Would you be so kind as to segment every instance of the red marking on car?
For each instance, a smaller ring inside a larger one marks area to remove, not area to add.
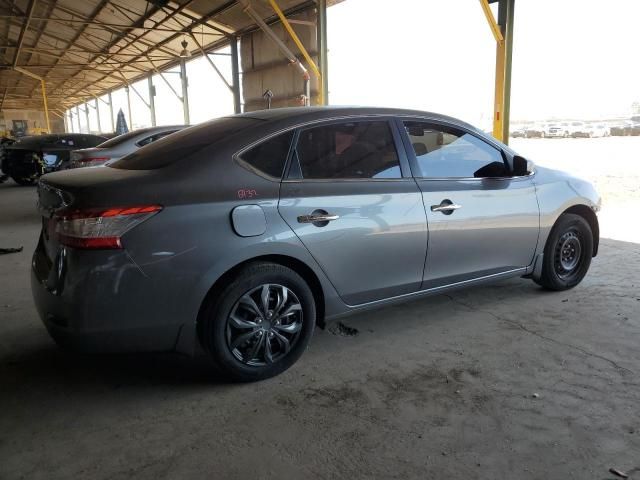
[[[257,197],[258,195],[256,190],[252,189],[241,189],[237,191],[238,198],[241,199]]]

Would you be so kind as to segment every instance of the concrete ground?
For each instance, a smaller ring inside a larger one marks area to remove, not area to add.
[[[342,329],[318,330],[308,351],[295,367],[279,377],[256,384],[224,385],[209,370],[204,359],[188,359],[170,354],[83,357],[60,350],[48,337],[31,303],[28,279],[30,256],[38,235],[39,219],[35,211],[34,188],[18,187],[9,182],[0,186],[0,247],[24,245],[23,253],[0,256],[0,479],[138,479],[234,478],[617,478],[608,471],[611,467],[640,479],[640,247],[632,223],[637,222],[637,210],[622,224],[605,212],[616,212],[630,198],[640,198],[639,182],[615,203],[621,183],[607,179],[616,156],[607,156],[599,173],[593,173],[609,202],[603,213],[613,227],[604,228],[600,252],[583,284],[566,293],[545,293],[529,280],[515,279],[391,307],[343,320],[357,335]],[[553,161],[553,155],[566,149],[579,163],[618,148],[620,162],[640,150],[640,138],[620,147],[617,139],[518,141],[517,150]]]

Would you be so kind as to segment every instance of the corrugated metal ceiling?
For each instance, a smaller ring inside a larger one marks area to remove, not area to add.
[[[0,0],[0,108],[41,108],[42,102],[39,81],[13,69],[18,66],[45,79],[50,108],[60,110],[125,84],[154,70],[172,66],[178,62],[182,41],[187,40],[192,54],[199,54],[199,49],[188,33],[192,32],[207,51],[227,44],[229,35],[240,35],[255,28],[253,23],[234,0]],[[314,7],[315,2],[311,0],[278,0],[284,12],[291,13]],[[275,19],[275,13],[266,0],[252,0],[253,7],[266,19]]]

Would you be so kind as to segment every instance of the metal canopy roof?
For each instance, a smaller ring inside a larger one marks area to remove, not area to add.
[[[235,0],[0,0],[0,108],[41,109],[42,97],[39,80],[13,68],[21,68],[45,80],[50,108],[60,110],[131,82],[152,72],[170,67],[178,63],[183,41],[188,41],[188,50],[195,55],[201,53],[196,41],[208,51],[228,44],[230,36],[242,34],[255,29],[254,23]],[[278,0],[287,15],[315,6],[313,0]],[[253,0],[251,5],[267,21],[278,19],[266,0]]]

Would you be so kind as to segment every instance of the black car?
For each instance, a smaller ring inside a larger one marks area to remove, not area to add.
[[[88,134],[48,134],[50,135],[30,136],[19,138],[11,145],[5,146],[3,150],[2,169],[3,174],[12,178],[21,185],[31,185],[43,174],[67,168],[70,158],[70,152],[75,149],[94,147],[106,141],[106,137]]]

